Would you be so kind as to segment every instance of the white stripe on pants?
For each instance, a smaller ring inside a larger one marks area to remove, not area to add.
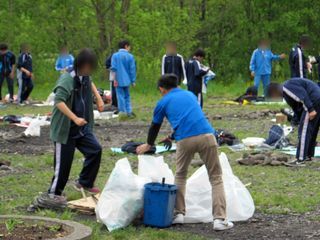
[[[53,182],[50,189],[50,193],[54,194],[55,193],[58,180],[59,176],[60,169],[61,157],[61,143],[55,143],[55,159],[56,163],[55,164],[55,174]]]

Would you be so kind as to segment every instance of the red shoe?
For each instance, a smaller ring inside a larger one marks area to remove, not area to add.
[[[79,180],[75,181],[74,187],[77,191],[81,192],[82,190],[82,189],[91,194],[96,194],[100,193],[100,189],[98,187],[94,187],[90,188],[84,187],[77,181]]]

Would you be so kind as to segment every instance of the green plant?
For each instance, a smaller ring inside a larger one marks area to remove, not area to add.
[[[8,232],[10,233],[14,230],[17,225],[23,224],[23,221],[22,220],[14,219],[7,219],[9,220],[5,221],[5,225]]]

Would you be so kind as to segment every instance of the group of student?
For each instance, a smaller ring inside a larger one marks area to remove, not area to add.
[[[83,167],[78,178],[73,184],[74,188],[79,191],[86,191],[93,195],[100,192],[99,188],[94,185],[100,167],[102,152],[102,148],[93,132],[93,104],[92,97],[95,96],[98,111],[103,111],[104,107],[103,101],[90,77],[97,67],[97,57],[91,49],[82,49],[74,60],[72,71],[63,73],[60,77],[54,89],[55,97],[55,102],[52,114],[50,128],[50,137],[54,144],[54,173],[48,191],[39,195],[29,209],[43,208],[62,209],[67,206],[67,200],[63,193],[68,180],[76,148],[84,155]],[[226,201],[222,177],[222,173],[218,155],[218,147],[214,134],[215,130],[208,121],[201,108],[197,97],[193,92],[184,90],[179,87],[182,78],[173,73],[164,73],[157,82],[157,86],[162,96],[154,110],[153,120],[147,138],[147,143],[137,147],[137,154],[144,154],[154,145],[164,118],[167,118],[174,132],[161,142],[168,143],[177,140],[177,166],[175,182],[178,187],[176,209],[176,213],[173,223],[180,224],[184,222],[186,181],[188,168],[195,153],[199,153],[207,168],[213,194],[213,230],[225,230],[233,227],[233,223],[227,220],[226,213]],[[136,77],[135,73],[135,62],[133,57],[129,52],[131,44],[127,41],[120,41],[119,46],[119,51],[111,56],[111,71],[113,84],[115,88],[120,109],[130,113],[131,109],[128,98],[130,86],[135,84]],[[192,65],[199,71],[199,62],[204,56],[203,52],[199,51],[191,61],[197,63]],[[181,68],[181,76],[187,75],[188,67],[186,72]]]
[[[0,43],[0,101],[4,101],[2,94],[2,85],[6,79],[9,94],[9,98],[5,102],[11,103],[15,102],[19,104],[23,105],[28,102],[28,98],[33,88],[33,83],[32,79],[34,78],[32,64],[32,56],[31,56],[28,44],[22,44],[20,49],[20,53],[17,62],[14,52],[10,51],[8,45],[4,43]],[[14,99],[14,83],[15,75],[17,78],[18,88],[18,92],[17,99]]]

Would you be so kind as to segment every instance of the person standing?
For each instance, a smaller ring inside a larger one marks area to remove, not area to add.
[[[158,82],[158,87],[163,97],[157,104],[154,110],[153,119],[152,123],[150,127],[146,144],[140,145],[137,149],[137,154],[143,154],[149,151],[154,144],[164,119],[167,118],[174,132],[171,136],[161,142],[169,144],[174,138],[177,142],[176,170],[175,177],[175,183],[178,187],[176,203],[176,214],[173,224],[180,224],[184,223],[184,217],[186,210],[185,199],[186,183],[189,166],[195,154],[199,153],[207,169],[209,178],[212,188],[212,196],[213,226],[214,230],[225,230],[233,227],[233,223],[226,220],[226,201],[221,168],[218,153],[218,146],[214,135],[215,131],[209,123],[199,105],[195,96],[191,92],[183,90],[178,87],[178,78],[173,74],[166,74],[161,77]]]
[[[18,103],[22,105],[27,104],[28,104],[28,99],[34,87],[33,82],[34,75],[33,74],[33,70],[32,57],[30,53],[30,49],[28,44],[22,44],[17,67],[20,72],[18,79],[18,84],[19,88],[18,95]]]
[[[118,52],[114,53],[111,60],[111,69],[115,74],[114,87],[115,85],[116,90],[118,105],[118,109],[120,114],[124,114],[133,119],[135,115],[132,111],[131,101],[130,96],[130,86],[136,86],[136,65],[134,57],[130,52],[131,47],[130,42],[126,40],[119,41],[119,48]]]
[[[284,59],[286,57],[285,54],[278,55],[274,54],[273,53],[270,48],[270,42],[266,39],[261,39],[258,44],[258,48],[254,50],[251,57],[250,64],[249,68],[251,72],[251,75],[254,79],[254,85],[259,91],[260,81],[262,81],[264,90],[264,96],[267,96],[267,92],[268,86],[270,83],[270,79],[272,71],[272,62],[276,60]]]
[[[106,58],[105,66],[107,71],[107,73],[109,73],[110,90],[111,92],[111,105],[118,113],[118,105],[116,92],[115,83],[115,74],[111,69],[112,65],[111,64],[113,53]]]
[[[193,58],[189,60],[186,64],[185,68],[186,68],[187,83],[188,91],[191,91],[197,98],[198,102],[202,109],[203,105],[203,95],[202,91],[203,83],[203,76],[207,74],[209,70],[208,68],[202,68],[201,64],[205,57],[205,51],[201,49],[197,49],[193,55]]]
[[[66,72],[68,72],[72,71],[74,60],[74,59],[73,55],[69,53],[68,48],[65,46],[64,45],[61,49],[60,53],[56,61],[55,66],[56,71],[58,71],[62,74]]]
[[[5,79],[6,79],[9,93],[9,101],[11,104],[14,100],[14,75],[16,62],[16,58],[14,54],[10,51],[8,49],[8,45],[4,43],[1,43],[0,46],[0,102],[2,99],[2,85]]]
[[[182,81],[187,82],[187,80],[184,61],[183,56],[177,53],[177,46],[175,42],[168,42],[166,45],[166,53],[163,57],[162,60],[161,75],[172,73],[176,75],[178,79],[178,84],[180,85]]]
[[[77,148],[85,157],[82,170],[78,179],[74,183],[74,188],[80,191],[84,190],[92,194],[96,194],[101,191],[93,185],[99,170],[102,152],[102,148],[93,132],[94,121],[93,116],[93,94],[96,98],[98,111],[103,111],[104,105],[103,101],[90,77],[96,68],[97,64],[97,58],[94,52],[90,49],[82,49],[76,57],[74,64],[74,70],[70,73],[65,73],[61,75],[54,90],[55,94],[55,103],[51,120],[50,138],[54,143],[54,175],[47,193],[41,194],[37,199],[34,205],[44,208],[64,208],[67,204],[67,200],[62,194],[69,178],[69,176],[75,151]]]
[[[309,63],[309,59],[305,56],[304,51],[311,47],[311,40],[308,35],[304,35],[300,37],[299,44],[298,44],[294,47],[291,49],[289,57],[289,62],[291,74],[292,79],[293,78],[307,78],[307,75],[308,71],[311,71],[312,67],[311,63]]]
[[[318,134],[320,123],[320,89],[316,83],[308,79],[302,78],[291,78],[282,85],[274,83],[270,85],[269,91],[272,98],[284,98],[295,114],[301,115],[300,120],[298,132],[298,138],[299,142],[296,154],[296,160],[288,164],[291,166],[303,166],[306,161],[311,161],[315,153],[316,141]]]

